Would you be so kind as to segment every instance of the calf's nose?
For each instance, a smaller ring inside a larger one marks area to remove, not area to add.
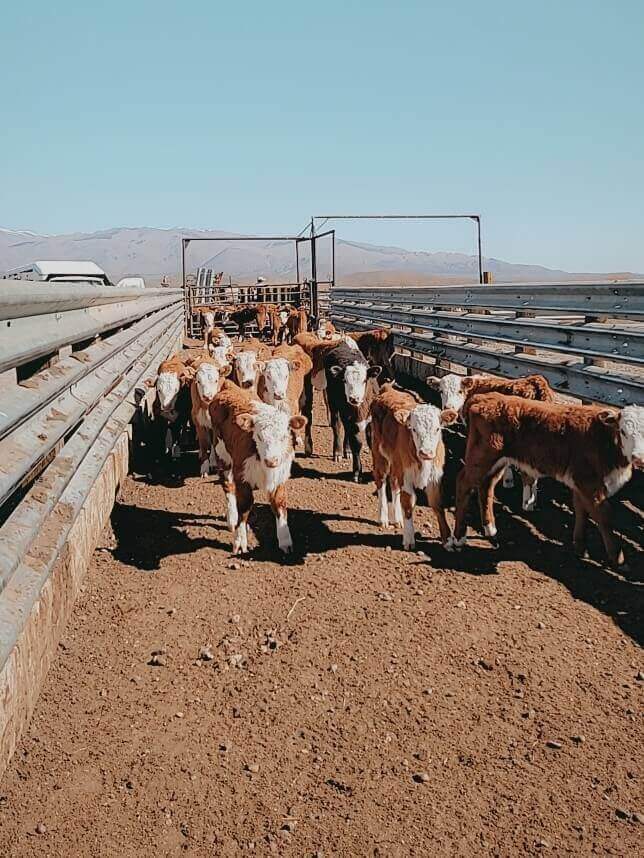
[[[243,380],[242,383],[242,388],[247,389],[251,388],[252,386],[252,381],[250,380]]]
[[[277,458],[266,458],[264,461],[267,468],[273,468],[277,467],[278,463],[279,463]]]

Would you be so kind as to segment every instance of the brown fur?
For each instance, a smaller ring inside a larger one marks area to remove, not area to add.
[[[417,453],[411,432],[405,424],[403,418],[416,408],[419,403],[415,396],[408,392],[396,389],[391,383],[382,387],[381,391],[371,404],[373,473],[375,484],[380,491],[384,481],[388,476],[391,492],[401,491],[401,502],[405,518],[412,518],[415,498],[403,489],[405,471],[423,465]],[[443,505],[442,482],[428,484],[425,489],[428,501],[436,516],[442,541],[445,545],[452,534],[447,522]],[[445,462],[445,447],[441,436],[436,449],[435,463],[442,476]],[[456,420],[456,412],[449,411],[449,418]]]
[[[598,524],[611,565],[618,567],[623,563],[623,554],[613,534],[605,478],[611,471],[629,466],[622,453],[614,420],[614,410],[599,407],[524,400],[518,397],[490,393],[473,396],[468,402],[467,412],[469,427],[464,466],[457,478],[457,507],[455,537],[460,540],[465,536],[466,526],[465,518],[467,501],[472,490],[479,489],[482,524],[495,528],[493,508],[494,488],[504,468],[497,463],[506,457],[517,460],[519,464],[563,482],[572,483],[575,512],[574,544],[577,553],[583,553],[585,545],[584,534],[586,520],[589,514]]]
[[[222,439],[232,460],[231,472],[226,474],[226,468],[221,462],[220,469],[224,493],[235,493],[239,521],[248,525],[248,518],[253,505],[253,488],[244,480],[243,471],[246,458],[258,455],[252,432],[239,425],[238,419],[255,412],[255,404],[247,394],[233,383],[226,381],[210,406],[210,413],[213,429],[213,444]],[[287,504],[286,486],[282,483],[269,496],[270,505],[276,518],[281,514],[286,514]],[[294,429],[302,429],[304,418],[295,416],[292,421],[297,423]]]
[[[555,395],[544,375],[535,374],[522,378],[512,379],[490,376],[471,376],[463,378],[461,384],[463,390],[466,395],[466,402],[464,406],[464,414],[468,401],[475,395],[493,392],[513,396],[517,396],[527,400],[550,402],[554,401]]]

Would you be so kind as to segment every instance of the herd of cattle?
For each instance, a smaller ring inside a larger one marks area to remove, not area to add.
[[[523,509],[534,509],[538,476],[548,476],[572,489],[575,517],[573,540],[576,553],[585,553],[585,527],[589,516],[597,523],[612,567],[624,568],[624,555],[612,528],[609,498],[628,482],[635,468],[644,466],[644,407],[632,405],[622,409],[558,402],[545,378],[539,375],[513,380],[483,375],[430,377],[426,380],[441,396],[441,409],[397,385],[393,370],[394,336],[385,329],[337,333],[330,322],[321,322],[310,332],[305,311],[278,311],[283,315],[273,319],[271,343],[243,335],[244,320],[238,319],[241,335],[236,343],[209,318],[204,318],[204,347],[178,352],[159,366],[157,377],[147,383],[155,389],[154,412],[162,431],[165,449],[175,458],[180,454],[181,437],[191,419],[197,436],[201,474],[218,473],[225,494],[228,526],[233,533],[233,553],[248,551],[248,519],[255,490],[266,490],[275,517],[278,546],[286,554],[294,548],[287,520],[286,486],[298,445],[308,457],[313,454],[312,413],[314,389],[322,392],[333,433],[333,457],[336,462],[351,453],[353,480],[360,481],[363,437],[371,449],[381,525],[402,527],[404,549],[415,548],[413,514],[417,490],[424,490],[438,521],[441,541],[447,550],[460,549],[466,542],[468,499],[477,490],[483,531],[493,541],[497,535],[493,504],[496,483],[513,479],[510,466],[517,468],[523,480]],[[442,486],[446,453],[442,435],[443,428],[460,420],[468,427],[464,462],[457,477],[455,522],[453,534],[444,511]]]

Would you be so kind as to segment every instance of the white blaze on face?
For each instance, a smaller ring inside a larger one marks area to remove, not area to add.
[[[619,428],[622,452],[627,460],[638,467],[644,467],[644,406],[631,405],[622,409],[619,418]]]
[[[462,387],[462,383],[463,377],[455,374],[450,374],[441,378],[439,382],[439,390],[441,397],[441,404],[443,409],[450,408],[460,412],[465,402],[466,394]]]
[[[282,325],[285,325],[289,317],[289,313],[286,311],[280,311],[279,314],[280,321]]]
[[[412,436],[418,457],[422,460],[429,460],[434,459],[441,436],[441,410],[429,404],[415,406],[408,419],[407,426]]]
[[[346,398],[348,403],[354,406],[358,406],[363,403],[366,393],[367,369],[369,368],[364,364],[356,362],[346,366],[344,373],[344,385]]]
[[[195,378],[199,395],[202,400],[208,403],[212,401],[218,392],[220,376],[218,368],[208,363],[203,363],[198,367]]]
[[[239,352],[235,355],[234,362],[235,376],[240,387],[249,389],[254,386],[257,380],[258,370],[256,353],[251,350]]]
[[[266,400],[269,404],[275,404],[284,401],[286,398],[290,372],[288,360],[281,358],[274,358],[267,361],[262,374],[264,379]]]
[[[220,369],[228,364],[228,351],[227,347],[221,345],[211,349],[211,354],[212,358],[217,364]]]
[[[289,421],[291,417],[286,413],[270,405],[256,404],[252,432],[254,441],[260,461],[267,467],[275,468],[288,461],[289,468],[293,452]]]
[[[163,372],[158,375],[156,383],[156,388],[159,404],[162,412],[171,411],[174,407],[181,386],[178,374],[174,372]]]

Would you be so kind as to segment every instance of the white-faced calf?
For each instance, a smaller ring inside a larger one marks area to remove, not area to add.
[[[448,374],[440,378],[429,376],[426,380],[427,384],[440,393],[442,407],[456,410],[461,416],[469,398],[480,393],[497,392],[506,395],[518,396],[524,399],[547,402],[554,401],[555,395],[545,377],[537,374],[517,379],[512,379],[487,375],[462,376],[455,374]],[[525,511],[533,511],[536,505],[538,480],[529,474],[522,472],[523,491],[522,506]],[[511,467],[507,467],[503,474],[503,488],[513,488],[514,481]]]
[[[370,402],[377,393],[376,382],[382,367],[369,365],[360,351],[350,347],[345,342],[341,342],[325,353],[324,361],[327,395],[333,433],[333,451],[334,461],[339,461],[342,454],[341,431],[344,427],[345,445],[347,440],[351,449],[353,460],[353,480],[358,483],[362,472],[360,459],[362,444],[360,433],[366,432],[370,421],[369,410]]]
[[[579,555],[585,551],[585,529],[588,516],[594,519],[599,528],[611,566],[618,568],[624,564],[623,552],[613,533],[609,498],[631,479],[633,468],[644,465],[644,406],[629,406],[619,411],[595,406],[534,402],[515,397],[491,393],[477,395],[468,401],[465,414],[469,427],[464,466],[457,479],[455,547],[465,544],[467,502],[472,491],[478,489],[482,524],[486,535],[494,539],[497,533],[493,507],[494,488],[507,464],[514,464],[523,472],[555,479],[572,488],[575,513],[574,548]]]
[[[266,490],[275,518],[279,549],[285,553],[292,551],[293,545],[287,519],[286,483],[289,477],[294,454],[291,433],[303,429],[307,419],[300,415],[292,416],[280,409],[251,399],[249,395],[232,384],[226,382],[210,407],[215,444],[215,451],[227,499],[227,519],[230,529],[234,531],[233,553],[246,552],[248,548],[248,517],[253,504],[253,489]]]
[[[446,519],[442,499],[442,483],[445,459],[445,449],[442,437],[443,427],[455,422],[458,416],[456,411],[449,409],[442,411],[430,404],[419,404],[414,396],[407,392],[394,389],[392,385],[385,385],[371,405],[372,424],[371,445],[373,460],[373,474],[378,492],[380,525],[389,527],[390,512],[396,525],[403,526],[403,548],[409,550],[415,548],[415,530],[413,522],[413,511],[416,500],[416,489],[425,490],[429,504],[436,515],[443,544],[450,549],[451,532]],[[387,500],[387,480],[390,487],[392,499],[390,511]]]

